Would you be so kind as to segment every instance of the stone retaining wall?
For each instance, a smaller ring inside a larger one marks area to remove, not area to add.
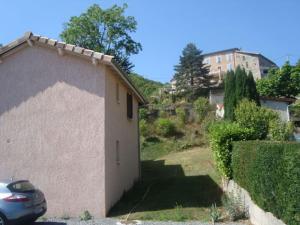
[[[271,213],[270,212],[266,212],[259,207],[252,201],[250,196],[248,192],[232,180],[226,181],[224,180],[223,184],[223,188],[224,192],[230,193],[234,195],[234,196],[238,196],[245,204],[245,206],[248,210],[249,214],[249,218],[252,224],[255,225],[285,225],[285,223],[277,218]]]

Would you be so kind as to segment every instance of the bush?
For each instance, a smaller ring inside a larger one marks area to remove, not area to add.
[[[233,176],[234,180],[241,186],[247,190],[256,204],[266,211],[271,212],[277,217],[282,220],[288,225],[293,225],[300,224],[300,143],[284,142],[250,141],[248,142],[238,142],[234,144],[232,160]]]
[[[145,108],[140,108],[139,111],[139,119],[142,120],[146,120],[148,117],[147,113],[147,109]]]
[[[231,221],[235,221],[240,219],[244,219],[248,217],[248,210],[245,205],[245,204],[239,196],[235,196],[234,194],[230,193],[226,195],[223,195],[222,198],[222,203]]]
[[[288,141],[292,135],[293,134],[293,130],[294,128],[292,123],[291,122],[287,123],[283,122],[282,121],[278,119],[279,120],[274,120],[270,121],[269,126],[269,132],[268,137],[269,135],[270,140],[279,141]]]
[[[182,108],[177,108],[176,110],[176,114],[180,124],[183,125],[187,122],[187,116],[185,110]]]
[[[87,221],[92,219],[93,218],[89,211],[85,210],[80,216],[80,220],[83,221]]]
[[[165,137],[174,135],[176,132],[176,127],[174,123],[171,120],[163,118],[159,118],[156,122],[156,130],[158,134],[163,136]]]
[[[194,103],[194,108],[197,115],[197,119],[200,123],[202,121],[207,114],[207,113],[209,109],[209,104],[208,99],[203,97],[199,97]]]
[[[143,120],[140,120],[139,124],[140,128],[140,132],[141,136],[146,137],[148,137],[151,133],[150,127],[149,126],[146,121],[147,120],[141,119]]]
[[[265,139],[267,136],[269,128],[269,123],[274,120],[279,120],[279,117],[277,113],[271,110],[258,106],[257,106],[255,102],[244,99],[239,104],[236,108],[235,110],[235,114],[236,122],[241,126],[246,128],[253,129],[254,133],[254,139]]]
[[[232,142],[234,141],[247,140],[251,140],[253,137],[253,130],[251,129],[242,127],[236,123],[224,122],[219,122],[211,125],[209,131],[210,143],[218,169],[222,175],[228,178],[232,177],[231,161],[232,147]]]

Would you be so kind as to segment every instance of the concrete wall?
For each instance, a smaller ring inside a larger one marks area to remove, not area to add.
[[[0,179],[13,177],[17,179],[28,179],[45,193],[48,203],[48,211],[47,216],[60,216],[64,214],[71,216],[77,216],[85,210],[89,210],[96,217],[105,215],[104,154],[105,129],[104,124],[105,113],[104,108],[105,84],[104,67],[96,67],[87,61],[70,55],[58,56],[57,50],[35,46],[26,48],[4,58],[0,68]]]
[[[277,101],[267,100],[260,100],[261,104],[261,106],[263,106],[267,108],[271,109],[279,114],[281,120],[286,122],[289,121],[288,107],[288,103],[286,102]]]
[[[230,182],[223,182],[223,188],[225,192],[230,193],[231,193],[236,196],[239,196],[239,199],[242,199],[245,206],[248,210],[249,214],[249,218],[252,224],[255,225],[285,225],[285,223],[274,216],[272,213],[264,211],[253,202],[249,194],[246,190],[242,188],[236,183],[232,180],[228,181]]]
[[[209,95],[209,103],[213,105],[218,104],[223,104],[224,102],[224,89],[211,89]]]
[[[106,196],[107,211],[121,198],[123,193],[131,188],[134,183],[139,177],[139,146],[138,139],[139,141],[138,128],[138,104],[137,99],[133,96],[133,119],[127,119],[127,92],[131,91],[127,88],[113,71],[107,68],[107,74],[111,74],[111,76],[106,76],[106,100],[105,108],[106,118],[105,122],[106,142]],[[117,157],[116,142],[119,141],[119,162],[117,162]],[[119,101],[117,101],[117,83],[119,87]]]

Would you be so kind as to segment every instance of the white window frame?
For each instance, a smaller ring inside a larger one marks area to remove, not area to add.
[[[227,65],[227,71],[229,71],[233,70],[232,65],[233,64],[229,63]]]
[[[220,64],[222,62],[222,58],[219,54],[217,57],[216,55],[216,63]]]
[[[204,59],[204,63],[206,64],[210,64],[210,57],[208,57]]]
[[[231,53],[229,54],[227,54],[226,57],[227,62],[232,62],[233,56],[233,54]]]

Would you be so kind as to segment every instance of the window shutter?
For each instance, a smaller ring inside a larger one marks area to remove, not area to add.
[[[127,117],[130,119],[134,118],[133,117],[133,98],[131,94],[127,93]]]

